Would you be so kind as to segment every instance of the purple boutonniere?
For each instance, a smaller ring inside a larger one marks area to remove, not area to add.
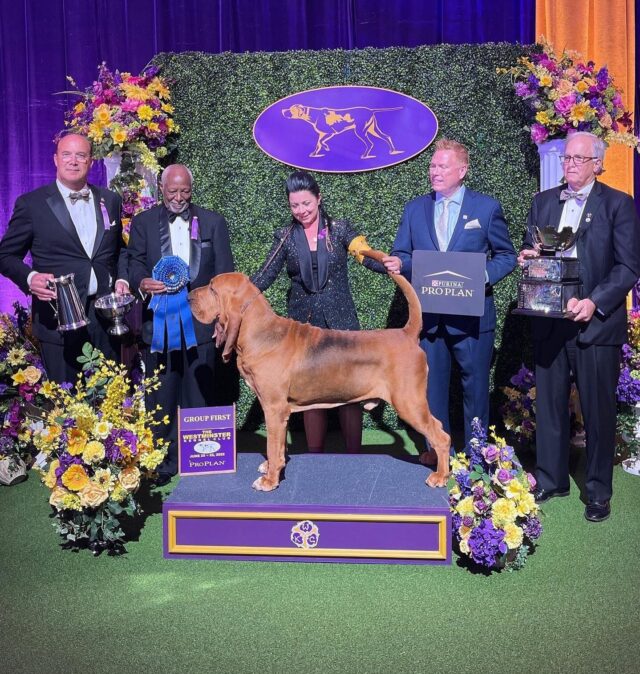
[[[109,230],[112,226],[110,221],[108,212],[103,198],[100,201],[100,207],[102,215],[104,229]]]
[[[191,227],[190,236],[191,240],[198,240],[199,236],[199,221],[197,216],[193,216],[191,223]]]
[[[325,226],[323,229],[318,232],[318,237],[317,235],[318,240],[321,240],[326,238],[327,233],[327,229]]]

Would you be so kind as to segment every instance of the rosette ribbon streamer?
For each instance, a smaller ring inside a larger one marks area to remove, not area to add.
[[[152,277],[164,283],[167,289],[165,293],[154,295],[149,306],[154,313],[151,352],[163,352],[165,345],[165,330],[167,337],[167,351],[181,350],[181,335],[183,331],[186,347],[191,348],[197,346],[192,316],[188,301],[187,285],[189,281],[189,268],[186,262],[177,256],[164,256],[155,265],[152,272]]]

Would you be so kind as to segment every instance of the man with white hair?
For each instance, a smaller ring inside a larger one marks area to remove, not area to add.
[[[575,378],[586,430],[586,520],[599,523],[609,517],[616,429],[616,393],[621,345],[627,340],[626,296],[637,281],[640,273],[640,223],[631,197],[596,180],[603,171],[605,143],[592,133],[578,132],[570,135],[561,158],[566,184],[535,195],[528,217],[527,233],[519,259],[521,266],[525,259],[539,255],[531,235],[535,227],[570,227],[577,235],[576,243],[569,253],[579,259],[582,288],[581,299],[569,299],[566,309],[573,314],[571,318],[531,318],[536,366],[536,410],[537,478],[536,501],[540,503],[569,494],[569,397],[571,375]]]
[[[149,302],[155,296],[165,296],[168,290],[164,281],[154,277],[153,271],[156,264],[162,257],[175,256],[180,257],[189,269],[188,291],[207,285],[213,276],[234,270],[227,223],[223,216],[216,212],[204,209],[191,203],[193,178],[190,170],[185,165],[175,164],[166,168],[162,174],[161,185],[163,204],[138,214],[132,221],[129,245],[127,249],[129,277],[132,292],[139,291]],[[143,318],[142,339],[149,346],[156,337],[162,342],[161,351],[146,348],[144,358],[145,366],[150,373],[162,364],[164,368],[160,375],[161,388],[149,394],[150,406],[160,405],[163,413],[169,417],[169,424],[157,427],[157,433],[170,442],[167,460],[160,466],[158,484],[166,484],[178,470],[177,407],[204,407],[214,405],[218,398],[214,376],[215,346],[212,340],[212,326],[201,324],[193,317],[193,334],[189,340],[186,330],[177,336],[176,343],[171,344],[169,333],[165,344],[164,323],[155,336],[153,329],[154,313],[147,302]]]

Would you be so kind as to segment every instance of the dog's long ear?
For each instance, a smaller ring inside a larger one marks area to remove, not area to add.
[[[226,363],[230,360],[232,353],[236,346],[239,332],[242,320],[241,314],[234,312],[229,314],[225,329],[225,338],[224,349],[222,353],[222,360]]]

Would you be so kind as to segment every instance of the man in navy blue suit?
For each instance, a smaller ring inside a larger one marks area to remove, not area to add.
[[[462,375],[465,444],[471,439],[471,421],[477,416],[486,429],[489,419],[489,375],[493,352],[496,316],[492,287],[511,272],[516,264],[516,256],[500,204],[494,199],[466,188],[463,183],[469,167],[469,153],[465,146],[453,140],[443,139],[437,142],[429,169],[432,192],[416,198],[406,204],[390,257],[386,258],[385,265],[390,272],[401,273],[410,281],[412,270],[412,254],[414,250],[473,252],[485,253],[487,257],[485,277],[486,285],[484,315],[479,317],[432,314],[423,314],[423,330],[420,344],[427,354],[428,368],[427,398],[431,411],[443,424],[446,431],[450,433],[449,408],[449,392],[452,357],[459,364]],[[424,460],[434,459],[428,452]]]

